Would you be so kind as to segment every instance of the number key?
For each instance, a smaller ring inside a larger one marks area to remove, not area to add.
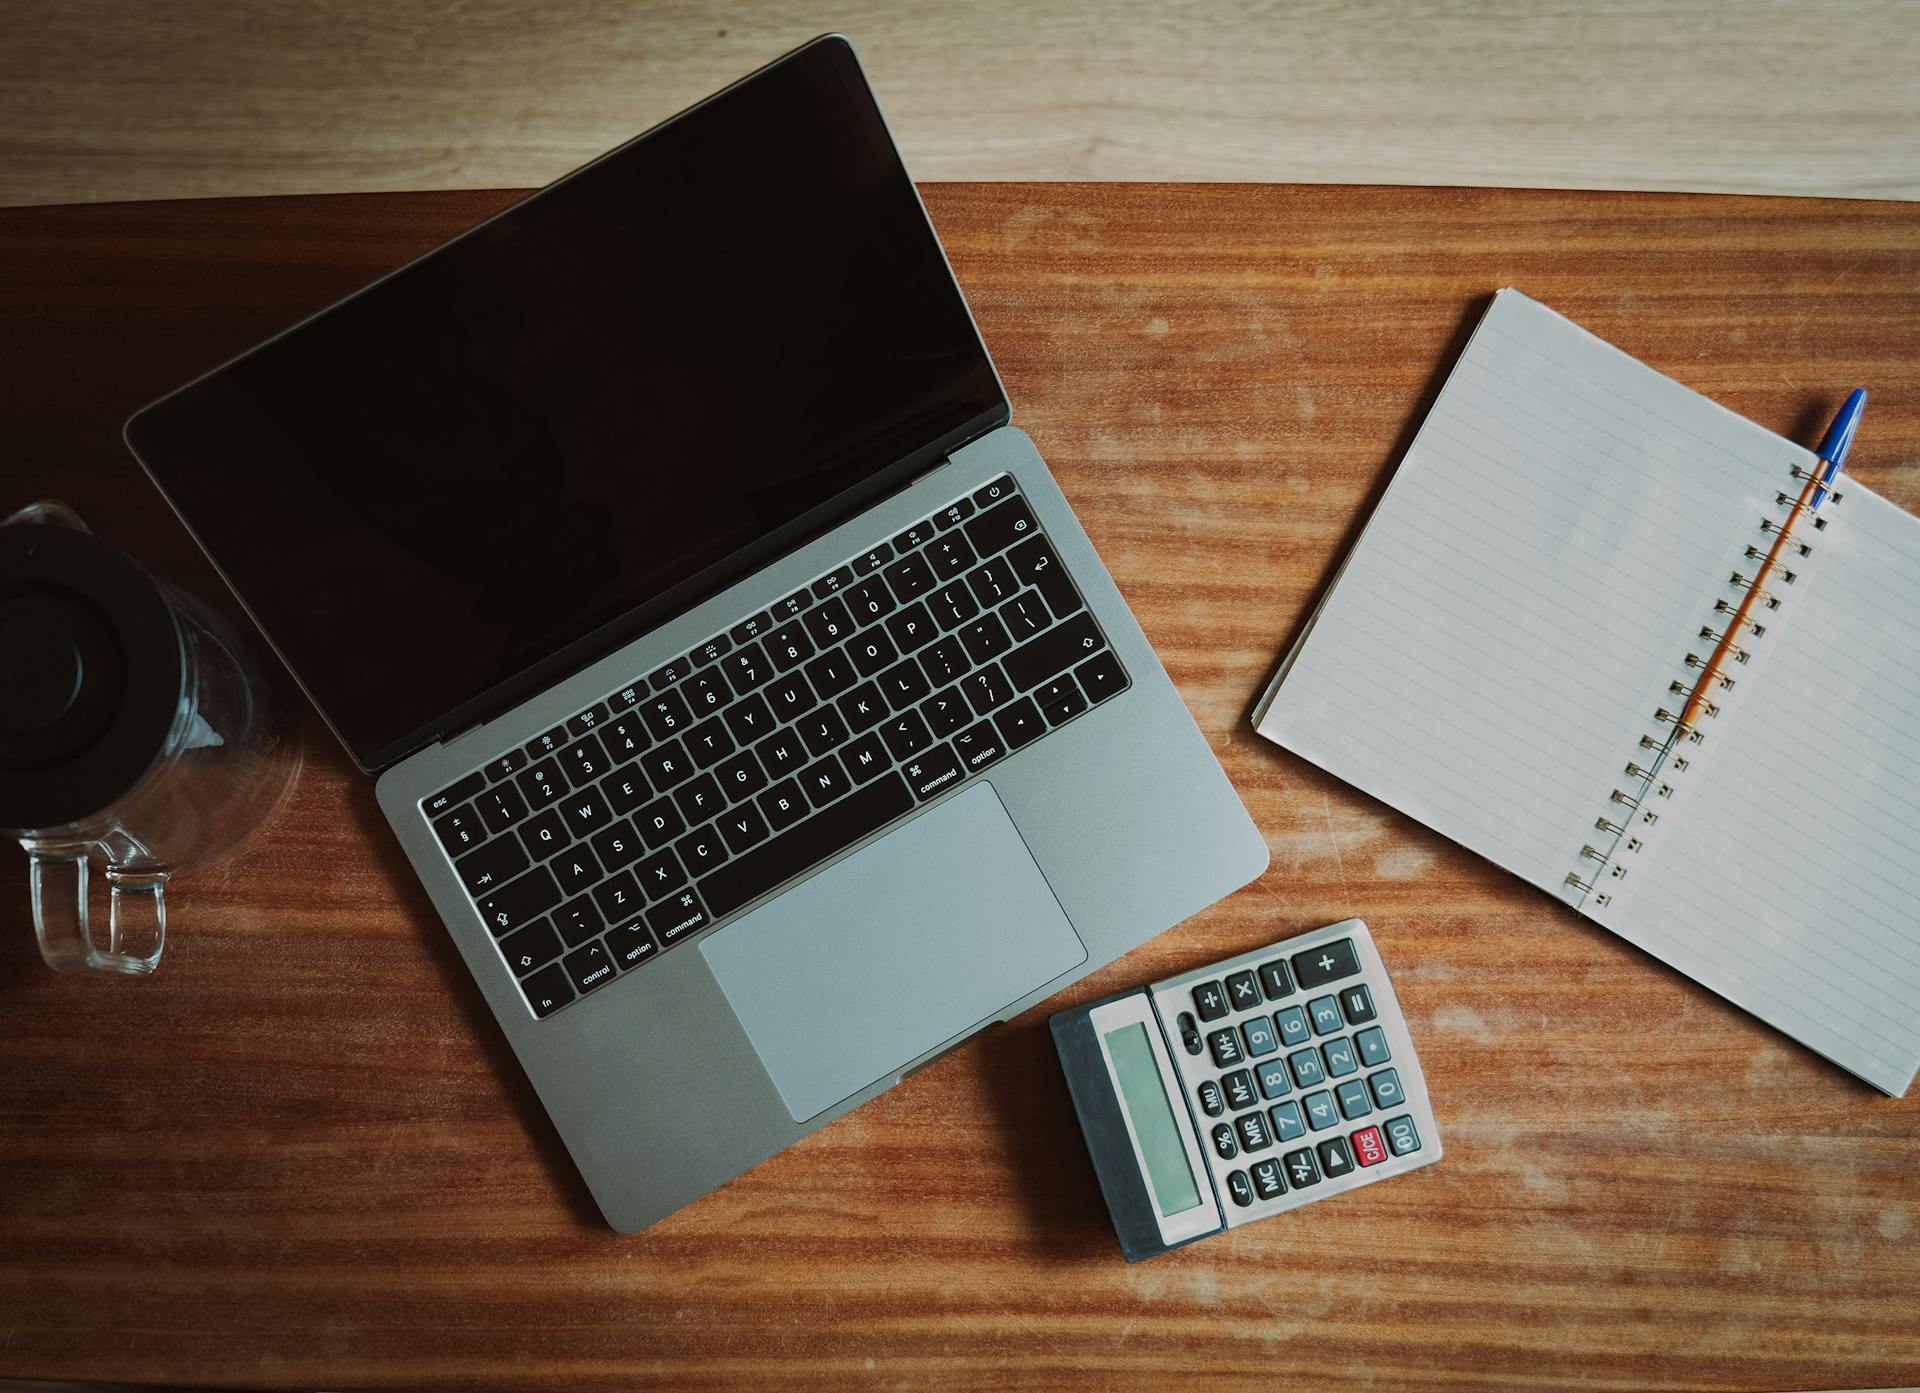
[[[1246,1051],[1250,1058],[1259,1058],[1273,1053],[1279,1049],[1280,1043],[1272,1021],[1262,1016],[1247,1021],[1242,1027]]]

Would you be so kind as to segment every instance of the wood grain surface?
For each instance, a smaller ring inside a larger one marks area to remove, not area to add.
[[[497,187],[544,183],[830,27],[856,42],[911,167],[921,179],[1196,179],[1627,188],[1920,198],[1920,32],[1912,0],[1262,0],[970,0],[964,4],[788,0],[423,0],[0,0],[0,204],[291,193]]]
[[[1490,292],[1511,283],[1764,425],[1808,440],[1852,384],[1874,392],[1850,470],[1908,507],[1920,506],[1920,207],[1686,196],[1224,186],[930,186],[927,197],[1014,401],[1274,851],[1266,876],[1054,999],[1058,1009],[1354,914],[1368,918],[1407,1010],[1448,1145],[1443,1164],[1132,1267],[1120,1259],[1046,1034],[1044,1008],[996,1030],[636,1239],[605,1229],[358,776],[316,724],[293,804],[234,858],[179,881],[169,957],[150,982],[77,981],[44,971],[32,947],[20,857],[0,857],[0,1375],[289,1386],[656,1387],[1794,1389],[1920,1383],[1920,1095],[1888,1101],[1551,900],[1251,734],[1248,707],[1396,461]],[[508,201],[491,193],[250,200],[0,212],[0,510],[56,493],[160,574],[211,597],[219,587],[122,448],[119,423],[134,406]]]

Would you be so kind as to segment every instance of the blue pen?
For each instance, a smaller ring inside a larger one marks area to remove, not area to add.
[[[1864,408],[1867,392],[1857,387],[1849,395],[1824,436],[1817,452],[1823,466],[1819,474],[1819,486],[1815,489],[1808,511],[1816,510],[1830,490],[1829,486],[1841,470]]]

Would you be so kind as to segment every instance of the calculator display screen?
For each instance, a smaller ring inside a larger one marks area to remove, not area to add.
[[[1202,1204],[1145,1026],[1137,1023],[1108,1033],[1104,1037],[1116,1080],[1133,1127],[1161,1215],[1167,1218]]]

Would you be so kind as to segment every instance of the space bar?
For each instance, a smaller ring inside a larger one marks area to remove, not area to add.
[[[906,783],[896,772],[883,777],[699,880],[699,888],[716,920],[840,851],[908,811],[914,804]]]

